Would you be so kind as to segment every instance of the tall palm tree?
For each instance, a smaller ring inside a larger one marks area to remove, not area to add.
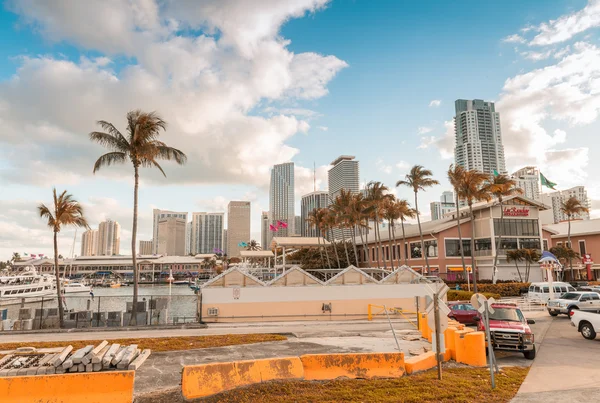
[[[511,251],[507,251],[506,255],[507,261],[508,263],[513,262],[514,262],[521,282],[523,282],[523,279],[519,269],[518,263],[523,261],[523,254],[521,250],[509,250]]]
[[[368,215],[364,213],[367,208],[367,202],[364,197],[362,192],[353,194],[351,204],[351,221],[353,225],[353,229],[357,229],[358,230],[362,245],[366,255],[369,269],[372,266],[371,257],[366,239],[367,235],[363,238],[362,228],[368,228]]]
[[[17,252],[13,252],[12,259],[11,257],[11,262],[14,262],[12,263],[19,261],[21,258],[20,254]]]
[[[455,196],[456,214],[457,225],[459,240],[459,248],[464,276],[467,280],[469,275],[466,268],[463,244],[460,218],[459,195],[462,181],[464,180],[465,170],[461,165],[455,165],[451,164],[449,168],[447,173],[450,184],[453,186]]]
[[[246,250],[251,251],[257,251],[262,250],[262,248],[258,242],[256,240],[252,239],[247,243]]]
[[[542,255],[537,251],[539,250],[526,248],[521,250],[522,252],[523,260],[525,261],[526,267],[525,282],[529,282],[530,273],[531,265],[537,263]]]
[[[364,225],[364,221],[362,213],[364,202],[362,193],[351,193],[350,196],[347,207],[347,223],[352,232],[352,244],[354,252],[355,258],[356,267],[360,267],[359,258],[357,246],[357,240],[356,231],[359,231],[362,239],[362,228]]]
[[[466,201],[469,208],[469,212],[471,223],[471,260],[473,276],[473,289],[476,294],[477,292],[477,277],[475,259],[475,229],[473,207],[473,203],[481,201],[490,201],[492,197],[487,184],[488,175],[484,173],[474,170],[467,170],[464,174],[459,191],[460,198]]]
[[[383,203],[394,195],[388,194],[389,188],[378,181],[371,181],[366,186],[366,195],[365,199],[368,204],[368,208],[364,211],[369,214],[374,221],[374,231],[375,239],[378,251],[377,252],[377,256],[378,267],[381,267],[379,259],[381,255],[384,265],[384,269],[387,269],[387,264],[383,255],[383,248],[381,240],[381,235],[379,229],[379,224],[381,217]]]
[[[89,136],[92,141],[100,144],[111,151],[99,157],[94,166],[93,170],[94,174],[103,167],[130,161],[134,169],[134,195],[132,241],[132,259],[134,280],[133,305],[130,325],[136,325],[138,293],[138,273],[136,247],[136,242],[138,219],[138,201],[139,167],[156,167],[166,177],[165,173],[156,160],[173,160],[182,166],[187,160],[186,155],[180,150],[170,147],[158,139],[162,131],[166,130],[167,123],[154,112],[148,113],[137,110],[127,113],[127,137],[120,133],[114,125],[106,121],[97,122],[105,132],[91,132]]]
[[[319,229],[319,234],[317,234],[319,245],[319,250],[322,266],[325,267],[325,262],[323,258],[323,253],[321,245],[321,239],[322,231],[320,231],[320,222],[322,221],[321,210],[317,208],[315,208],[308,214],[307,221],[311,228]],[[328,254],[327,254],[327,250],[325,247],[325,251],[327,255],[327,260],[328,266],[330,270],[331,268]]]
[[[404,258],[405,265],[408,265],[408,256],[407,251],[405,229],[404,222],[408,219],[414,219],[416,215],[416,211],[410,207],[409,202],[403,199],[397,201],[398,219],[400,219],[401,223],[403,241],[402,254]]]
[[[348,264],[349,266],[351,264],[348,251],[346,239],[346,229],[350,228],[349,222],[350,220],[350,207],[352,198],[352,194],[349,190],[341,189],[340,193],[336,197],[332,204],[330,206],[332,213],[335,217],[337,224],[341,230],[345,253]]]
[[[424,191],[428,188],[438,184],[440,182],[430,177],[433,175],[431,171],[419,165],[416,165],[411,168],[410,172],[406,175],[404,180],[397,181],[396,186],[408,186],[414,191],[415,206],[414,210],[415,210],[420,236],[422,254],[425,258],[426,273],[429,274],[430,270],[427,253],[425,248],[424,241],[420,219],[420,213],[418,207],[418,193],[420,190]]]
[[[341,264],[340,261],[336,242],[333,233],[333,229],[336,225],[336,221],[335,217],[331,212],[330,208],[323,208],[323,226],[325,230],[329,232],[330,239],[330,243],[334,251],[336,257],[337,265],[337,269],[341,268]]]
[[[503,201],[504,197],[510,197],[510,196],[523,194],[522,189],[516,187],[517,182],[513,179],[504,174],[500,174],[498,175],[494,175],[490,180],[488,186],[490,193],[498,199],[500,210],[500,219],[499,232],[497,235],[495,250],[496,250],[493,266],[492,279],[493,284],[496,284],[497,278],[497,267],[499,252],[503,230],[504,216]]]
[[[395,220],[399,218],[399,213],[398,208],[395,197],[392,194],[392,197],[385,200],[382,205],[382,218],[388,221],[388,239],[390,254],[391,269],[393,272],[394,268],[393,259],[394,257],[395,239],[392,235],[392,230],[394,226]]]
[[[567,215],[568,221],[568,247],[572,250],[571,237],[571,221],[574,216],[579,215],[585,213],[589,213],[589,209],[580,202],[576,197],[573,196],[561,203],[561,207],[560,208],[561,212]],[[571,274],[571,280],[574,280],[573,272],[572,259],[569,259],[570,270]]]
[[[59,314],[59,323],[61,328],[64,327],[64,311],[61,292],[61,284],[58,260],[59,260],[57,235],[64,226],[73,226],[89,228],[88,224],[84,216],[83,207],[65,190],[58,196],[55,188],[53,188],[53,204],[49,207],[42,203],[38,206],[38,210],[40,217],[46,219],[48,227],[52,228],[54,239],[54,261],[56,281],[56,286]]]

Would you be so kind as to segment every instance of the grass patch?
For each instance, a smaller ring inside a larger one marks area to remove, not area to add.
[[[127,345],[136,344],[142,349],[150,349],[154,352],[177,351],[238,345],[287,340],[285,336],[274,334],[234,334],[232,335],[190,336],[180,337],[140,338],[132,338],[108,340],[111,343],[118,343],[122,345]],[[19,347],[52,348],[72,345],[74,350],[84,347],[91,344],[97,345],[104,340],[77,340],[75,341],[36,342],[0,343],[0,351],[13,350]]]
[[[509,402],[517,392],[529,369],[520,367],[507,367],[496,378],[496,389],[491,389],[489,370],[476,368],[444,368],[442,381],[437,381],[437,370],[432,370],[418,374],[395,379],[377,380],[343,380],[316,382],[303,381],[285,382],[274,382],[254,385],[250,387],[227,392],[202,400],[204,402],[225,402],[240,403],[263,402],[275,403],[282,402],[317,402],[321,403],[354,402],[388,402],[419,403],[425,402],[468,403],[474,402],[501,403]]]

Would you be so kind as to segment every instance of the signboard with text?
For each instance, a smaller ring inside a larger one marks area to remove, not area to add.
[[[529,208],[519,207],[505,207],[504,210],[504,215],[508,217],[528,217],[530,212]]]

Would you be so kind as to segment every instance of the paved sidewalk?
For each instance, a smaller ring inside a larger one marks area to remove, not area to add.
[[[584,339],[571,324],[570,320],[562,315],[553,319],[538,349],[538,353],[529,373],[516,396],[510,403],[528,403],[532,402],[559,403],[582,401],[594,402],[600,400],[600,385],[598,381],[600,377],[600,339],[592,341]]]

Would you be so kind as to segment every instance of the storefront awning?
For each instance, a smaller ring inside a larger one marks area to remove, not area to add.
[[[463,267],[461,266],[449,266],[447,270],[450,272],[461,272],[463,271]],[[467,266],[466,268],[467,272],[471,272],[472,270],[470,266]]]

